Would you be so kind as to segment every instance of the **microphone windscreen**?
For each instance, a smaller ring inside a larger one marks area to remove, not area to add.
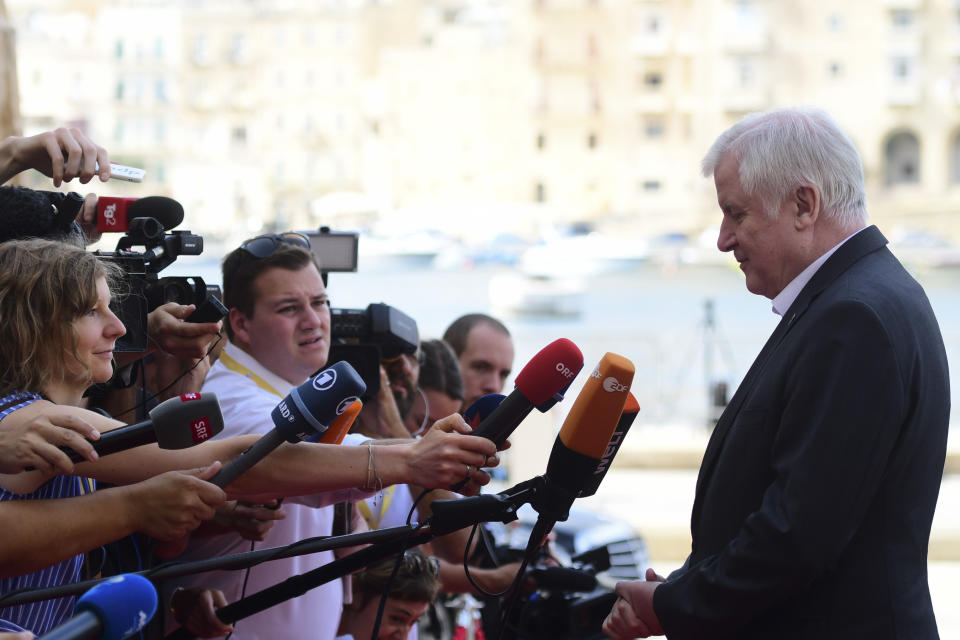
[[[546,411],[562,398],[565,391],[583,366],[583,354],[571,340],[560,338],[549,344],[539,351],[518,374],[515,380],[515,387],[534,405],[541,411]]]
[[[166,449],[181,449],[193,446],[206,440],[221,432],[224,424],[220,406],[215,393],[206,392],[184,394],[164,401],[149,412],[159,447]]]
[[[635,370],[634,365],[626,357],[611,353],[606,353],[589,377],[570,410],[561,428],[558,438],[570,450],[598,460],[602,457],[623,411]]]
[[[325,433],[315,440],[311,437],[310,441],[326,444],[341,444],[344,438],[349,431],[356,418],[359,414],[363,407],[362,401],[356,400],[340,415],[334,419]]]
[[[506,396],[499,394],[488,394],[477,399],[466,409],[463,416],[466,423],[470,426],[475,429],[503,402]]]
[[[139,198],[131,197],[109,196],[102,196],[97,199],[97,226],[99,232],[124,232],[129,229],[128,218],[128,211],[130,207]]]
[[[123,574],[100,583],[90,589],[78,599],[75,609],[75,613],[90,611],[100,620],[103,628],[98,640],[122,640],[136,633],[150,621],[156,612],[158,601],[156,589],[148,579],[136,574]]]
[[[336,417],[341,415],[366,391],[366,385],[355,369],[347,361],[339,361],[292,390],[275,408],[271,414],[275,426],[286,441],[293,443],[305,440],[317,434],[323,434]]]
[[[169,230],[179,225],[184,220],[184,210],[182,205],[174,199],[162,196],[148,196],[136,200],[130,204],[127,213],[128,220],[140,217],[148,217],[156,219],[165,229]]]

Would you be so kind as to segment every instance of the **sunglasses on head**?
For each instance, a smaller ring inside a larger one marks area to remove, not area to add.
[[[256,258],[266,258],[272,255],[281,244],[287,244],[304,248],[310,250],[311,246],[308,238],[302,234],[294,232],[288,232],[277,234],[264,234],[248,240],[244,242],[240,245],[240,249],[245,251]]]

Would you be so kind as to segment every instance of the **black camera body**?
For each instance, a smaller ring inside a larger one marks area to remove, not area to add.
[[[170,277],[160,278],[158,274],[182,255],[200,255],[203,250],[203,237],[186,230],[169,231],[153,217],[138,217],[130,220],[128,230],[118,241],[116,250],[112,252],[96,251],[97,255],[121,266],[125,275],[125,289],[115,301],[114,311],[127,328],[127,333],[117,341],[115,350],[119,352],[144,352],[147,348],[147,313],[168,302],[196,305],[197,309],[215,307],[208,321],[217,321],[224,313],[212,317],[224,307],[216,305],[222,297],[218,286],[206,284],[201,277]]]
[[[380,391],[379,367],[382,360],[395,358],[405,354],[415,354],[419,345],[419,334],[416,321],[398,309],[384,303],[370,303],[366,309],[331,308],[331,335],[330,362],[345,360],[355,368],[367,385],[365,397],[373,397]]]

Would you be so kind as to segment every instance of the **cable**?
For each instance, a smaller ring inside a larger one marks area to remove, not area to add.
[[[136,412],[145,406],[150,399],[160,396],[171,388],[192,371],[206,358],[210,355],[223,338],[222,332],[217,332],[217,338],[211,345],[203,357],[198,359],[196,363],[184,371],[167,385],[154,394],[150,394],[150,397],[146,397],[132,407],[116,414],[121,416],[131,412]],[[146,396],[146,385],[145,374],[141,379],[141,386]]]
[[[415,530],[410,529],[405,536],[396,559],[393,569],[382,594],[378,606],[377,613],[371,635],[371,640],[377,640],[387,598],[393,583],[402,563],[407,549],[407,545],[410,537]],[[406,519],[406,523],[408,527],[411,525],[412,518],[420,501],[432,490],[430,489],[424,489],[416,499],[414,500]]]

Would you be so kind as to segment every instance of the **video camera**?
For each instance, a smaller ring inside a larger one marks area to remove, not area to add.
[[[350,363],[362,377],[367,386],[365,397],[373,397],[379,392],[380,386],[379,366],[382,361],[416,353],[419,343],[418,327],[414,319],[396,308],[384,303],[370,303],[366,309],[353,309],[331,308],[331,343],[329,362],[344,360]]]
[[[419,345],[418,327],[415,320],[395,307],[380,302],[369,304],[366,309],[331,308],[331,346],[328,362],[347,361],[357,370],[368,387],[363,398],[374,397],[380,390],[379,366],[382,360],[389,360],[403,355],[416,353]],[[329,227],[324,226],[315,231],[304,231],[300,232],[310,239],[311,249],[320,265],[325,284],[327,272],[357,272],[359,234],[355,232],[332,232]]]
[[[222,296],[219,286],[206,284],[200,276],[159,278],[158,273],[171,264],[181,255],[200,255],[203,250],[203,237],[186,230],[168,231],[183,221],[183,207],[175,200],[159,196],[135,199],[129,204],[127,216],[129,222],[114,251],[95,251],[96,255],[120,265],[124,270],[126,289],[115,302],[115,312],[127,329],[127,333],[117,341],[115,350],[122,352],[141,352],[147,349],[147,313],[168,302],[197,306],[189,321],[205,322],[219,320],[227,311],[220,302]],[[73,212],[74,217],[79,210],[78,204]]]

